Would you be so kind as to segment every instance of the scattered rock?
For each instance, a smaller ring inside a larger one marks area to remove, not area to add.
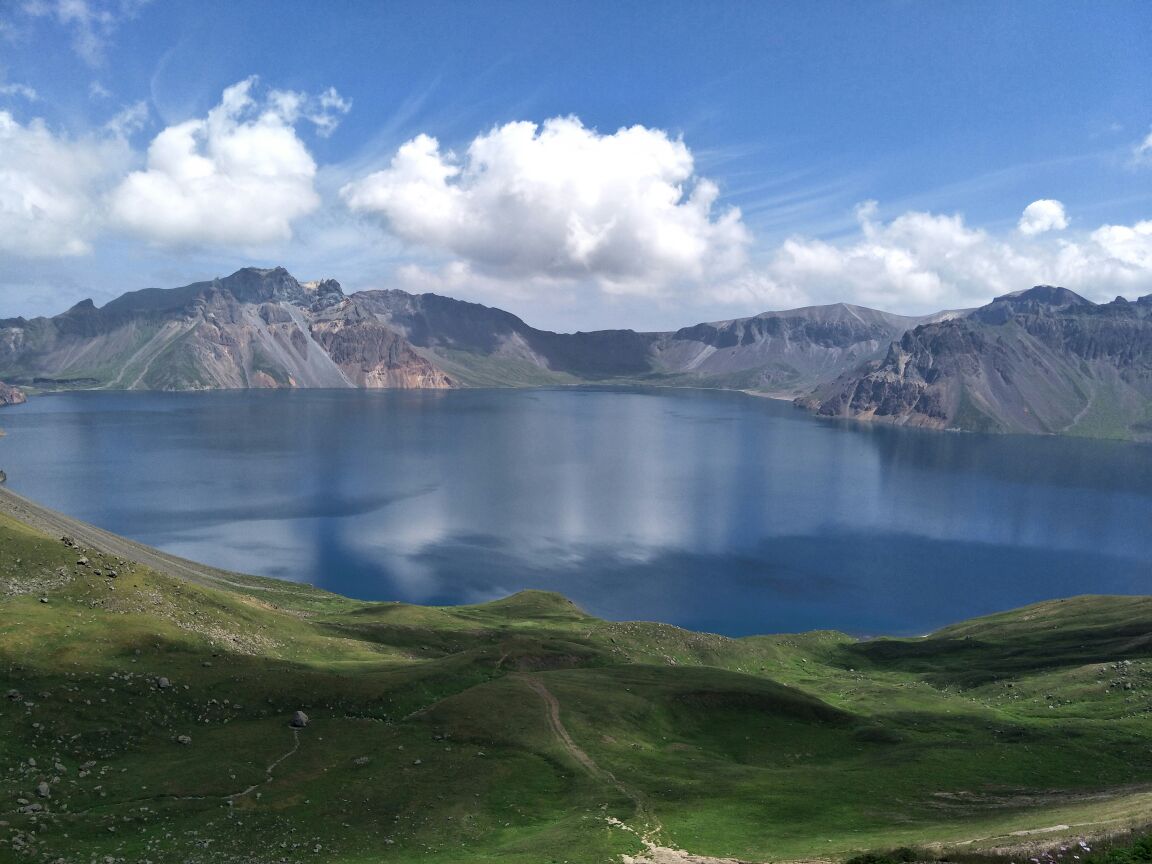
[[[182,745],[191,745],[192,741],[191,737],[187,735],[179,735],[176,739],[177,742]]]
[[[170,680],[166,677],[159,677],[156,682],[156,686],[160,689],[168,689],[172,686]]]
[[[86,556],[81,556],[76,563],[79,566],[88,566],[90,562]]]
[[[35,791],[38,797],[43,798],[47,798],[51,797],[51,789],[48,783],[42,780],[37,786]]]
[[[363,766],[369,764],[370,758],[366,756],[362,756],[355,759],[354,764],[358,766]]]
[[[294,712],[289,725],[293,728],[304,728],[309,725],[310,720],[307,714],[302,711],[298,710]]]

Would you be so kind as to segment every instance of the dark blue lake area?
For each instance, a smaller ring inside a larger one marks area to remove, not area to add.
[[[594,614],[615,619],[656,620],[733,635],[831,628],[866,634],[917,634],[958,620],[1043,599],[1086,593],[1152,593],[1152,447],[1075,439],[947,434],[817,420],[785,403],[711,390],[546,390],[209,392],[205,393],[75,393],[40,397],[0,413],[0,461],[14,490],[61,511],[173,553],[224,568],[306,582],[359,598],[442,604],[478,602],[530,587],[560,591]]]

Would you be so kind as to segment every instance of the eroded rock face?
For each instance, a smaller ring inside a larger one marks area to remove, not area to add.
[[[441,389],[455,386],[452,379],[415,350],[411,344],[393,329],[373,319],[332,320],[315,324],[311,329],[311,336],[328,354],[354,385],[367,388],[428,388]]]
[[[16,405],[26,402],[26,395],[20,388],[0,382],[0,405]]]

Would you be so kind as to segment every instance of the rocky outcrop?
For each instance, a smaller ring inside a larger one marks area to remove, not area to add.
[[[883,421],[897,424],[979,431],[1076,434],[1124,438],[1152,437],[1152,296],[1131,303],[1121,298],[1100,306],[1064,288],[1038,286],[1027,291],[1004,296],[964,317],[917,327],[892,344],[883,360],[850,373],[797,402],[821,415]]]
[[[0,406],[7,405],[17,405],[26,402],[26,394],[19,388],[0,382]]]

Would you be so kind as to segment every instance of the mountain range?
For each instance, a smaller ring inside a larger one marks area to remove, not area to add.
[[[781,396],[797,396],[883,353],[906,329],[936,318],[906,317],[844,304],[779,312],[655,333],[615,330],[561,334],[536,329],[506,311],[432,294],[413,295],[399,290],[362,291],[347,296],[335,280],[300,282],[283,269],[245,268],[229,276],[173,289],[149,289],[128,293],[98,308],[89,299],[52,318],[0,320],[0,377],[9,383],[44,388],[160,389],[165,390],[262,387],[419,387],[512,386],[624,381],[754,389]]]
[[[733,388],[789,399],[820,415],[944,429],[1037,433],[1064,433],[1123,438],[1152,438],[1152,296],[1097,305],[1066,289],[1042,286],[1000,297],[984,307],[913,318],[842,303],[689,326],[668,333],[609,330],[563,334],[537,329],[507,311],[437,295],[378,289],[347,294],[334,279],[301,282],[282,268],[244,268],[229,276],[172,289],[148,289],[127,293],[99,308],[89,299],[54,317],[0,319],[0,378],[11,386],[0,395],[6,402],[21,398],[19,386],[40,389],[142,389],[165,390],[290,387],[433,388],[563,385],[602,383]]]

